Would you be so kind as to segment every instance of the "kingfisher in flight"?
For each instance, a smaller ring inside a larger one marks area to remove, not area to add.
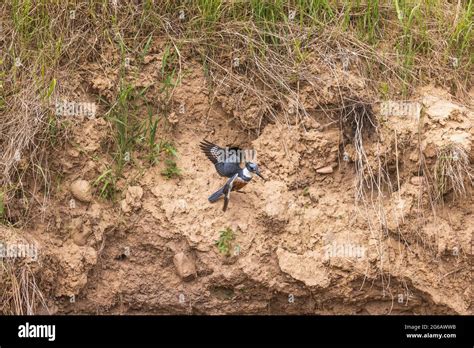
[[[239,191],[250,182],[254,173],[264,180],[266,180],[261,174],[258,165],[253,162],[246,161],[245,155],[244,151],[238,147],[230,147],[224,148],[214,144],[206,140],[200,142],[200,147],[206,156],[214,165],[218,174],[223,177],[227,177],[228,179],[224,186],[215,192],[208,198],[209,202],[214,203],[222,196],[224,196],[224,202],[223,211],[225,212],[227,209],[230,197],[230,192],[233,191],[244,193],[245,192]],[[243,161],[245,164],[243,168],[240,166]]]

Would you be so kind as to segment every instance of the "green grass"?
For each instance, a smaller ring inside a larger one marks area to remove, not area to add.
[[[451,34],[449,40],[450,47],[455,53],[455,58],[461,59],[465,55],[469,56],[468,64],[471,65],[474,58],[472,53],[473,47],[473,13],[474,9],[473,0],[469,0],[469,1],[465,3],[464,7],[461,7],[461,13],[459,14],[457,23],[454,23],[454,29]]]
[[[290,26],[297,25],[310,31],[324,27],[341,28],[356,35],[361,40],[376,48],[381,41],[393,42],[403,68],[402,77],[408,83],[412,82],[412,73],[418,59],[437,54],[436,42],[447,43],[449,55],[462,60],[467,70],[472,64],[472,46],[473,0],[461,2],[460,12],[456,14],[456,3],[449,5],[440,0],[312,0],[256,0],[227,2],[222,0],[191,0],[183,4],[167,0],[154,5],[151,0],[144,1],[140,6],[120,2],[119,10],[115,10],[110,4],[89,2],[84,6],[78,7],[71,3],[53,2],[45,0],[13,0],[6,8],[11,15],[13,27],[19,38],[11,47],[10,56],[19,57],[23,63],[35,60],[36,71],[47,70],[56,67],[62,58],[77,59],[68,50],[76,49],[80,43],[74,30],[74,23],[88,22],[100,42],[114,41],[115,33],[119,33],[117,42],[122,55],[134,53],[142,59],[149,51],[154,37],[162,33],[169,20],[178,31],[182,30],[180,40],[214,40],[213,34],[221,28],[234,23],[251,23],[263,30],[259,38],[267,45],[276,46],[282,45],[282,38],[294,31]],[[163,56],[163,70],[168,68],[170,60],[176,59],[175,44],[180,45],[179,40],[174,40],[173,45],[168,45]],[[177,81],[177,70],[163,71],[165,90],[172,90]],[[305,46],[301,40],[295,39],[293,53],[296,60],[304,60]],[[397,22],[400,32],[394,32],[390,25]],[[184,21],[177,18],[180,10],[186,14]],[[69,13],[73,8],[77,13],[73,21]],[[443,6],[453,8],[447,14]],[[448,24],[448,30],[433,30],[433,28],[446,28]],[[451,24],[455,13],[457,23]],[[252,52],[253,48],[249,44],[248,51]],[[294,13],[294,18],[290,19],[290,13]],[[44,83],[49,84],[48,77]]]
[[[343,28],[347,31],[355,30],[359,38],[371,44],[375,44],[378,40],[379,36],[378,34],[380,19],[379,0],[369,0],[365,1],[357,0],[352,2],[345,2],[343,7],[344,9],[344,13],[342,23]]]
[[[160,119],[159,117],[154,118],[153,113],[150,107],[147,109],[148,117],[147,124],[145,128],[145,137],[147,140],[147,149],[148,153],[147,157],[150,165],[153,165],[157,163],[161,148],[160,143],[156,141],[156,136]]]
[[[413,33],[413,27],[417,18],[421,15],[420,8],[420,3],[411,5],[407,1],[401,0],[394,0],[398,20],[402,30],[402,35],[399,39],[398,46],[397,48],[402,60],[402,64],[405,70],[403,72],[404,80],[409,82],[409,71],[413,68],[416,51]]]
[[[202,21],[202,26],[206,27],[207,26],[212,25],[219,21],[222,11],[221,9],[223,5],[223,0],[196,0],[196,6],[199,13],[199,17]]]
[[[296,0],[296,10],[300,25],[307,24],[305,23],[312,24],[323,23],[327,22],[333,18],[335,14],[334,10],[328,0],[316,0],[312,1],[302,0]]]
[[[177,51],[169,45],[167,45],[164,50],[161,65],[162,85],[161,89],[162,97],[162,101],[164,104],[166,110],[168,110],[171,96],[171,91],[176,87],[179,82],[177,75],[177,67],[176,69],[177,61]]]
[[[115,103],[109,111],[108,118],[114,126],[115,132],[116,151],[114,155],[116,166],[116,175],[120,176],[125,165],[130,162],[133,151],[143,130],[141,125],[138,120],[137,108],[133,101],[143,96],[144,90],[138,91],[133,87],[122,80],[120,87]]]
[[[93,186],[97,188],[98,196],[104,199],[113,199],[116,192],[116,177],[114,174],[113,170],[109,168],[99,175],[93,183]]]

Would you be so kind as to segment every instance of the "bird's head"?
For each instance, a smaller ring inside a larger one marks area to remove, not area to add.
[[[266,180],[261,174],[259,168],[257,164],[252,162],[246,162],[246,166],[247,170],[248,170],[252,173],[254,173],[264,180]]]

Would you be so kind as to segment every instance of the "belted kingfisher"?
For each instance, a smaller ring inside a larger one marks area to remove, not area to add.
[[[253,173],[266,180],[261,174],[257,164],[252,162],[245,162],[245,166],[241,168],[242,157],[243,150],[237,147],[223,148],[206,140],[200,142],[200,147],[206,156],[215,166],[217,173],[221,176],[229,178],[224,186],[208,197],[209,202],[214,203],[222,196],[224,196],[224,202],[223,211],[227,210],[229,200],[231,191],[241,192],[240,190],[251,181]]]

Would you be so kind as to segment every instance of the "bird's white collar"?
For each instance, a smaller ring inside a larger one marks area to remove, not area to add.
[[[243,176],[247,178],[247,179],[251,179],[253,174],[245,167],[244,166],[243,173],[242,171]]]

